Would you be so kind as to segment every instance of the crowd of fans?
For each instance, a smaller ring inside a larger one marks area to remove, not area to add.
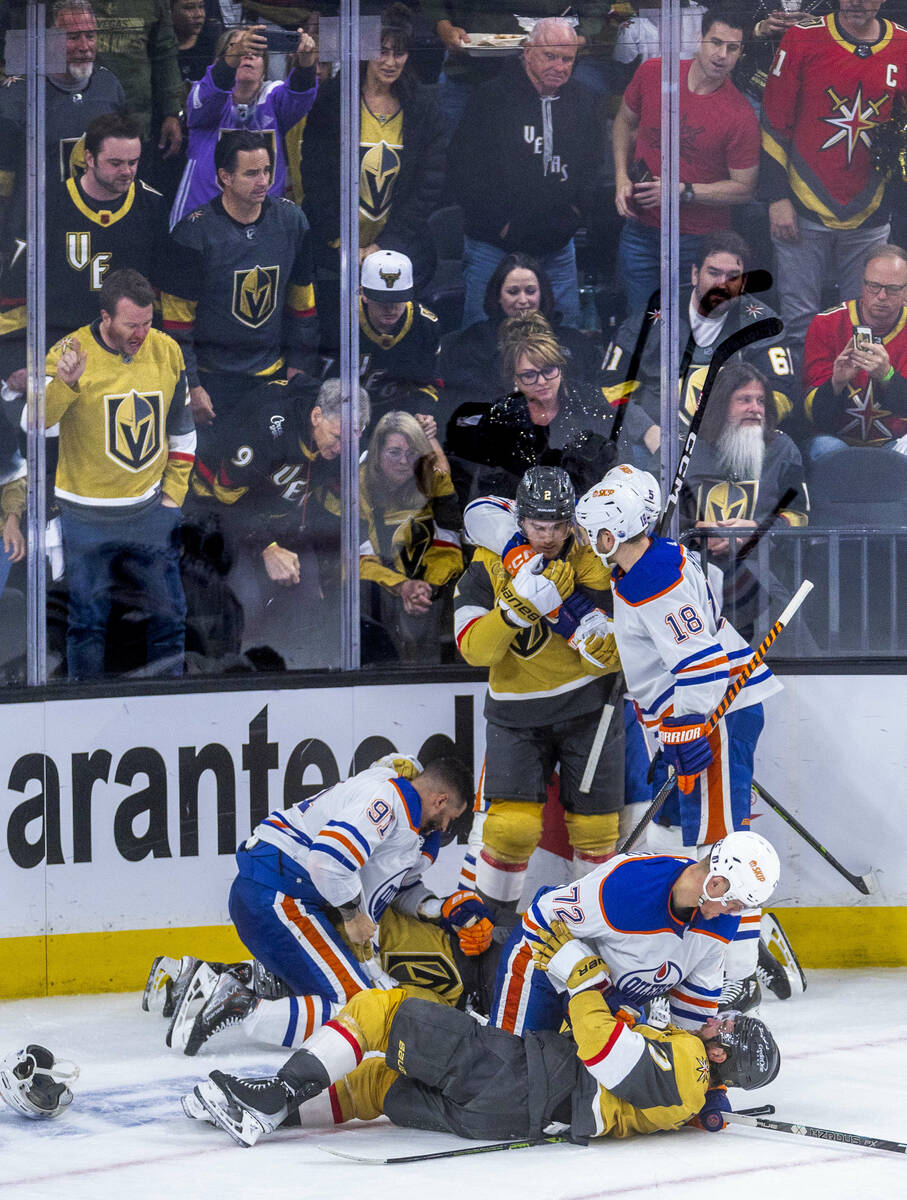
[[[59,676],[337,665],[341,570],[339,337],[341,76],[319,53],[317,10],[222,0],[57,0],[48,17],[61,51],[46,79],[46,323],[57,418],[47,442],[49,531],[51,591],[52,668]],[[658,29],[629,3],[578,5],[559,17],[545,0],[521,5],[521,14],[448,0],[422,0],[421,6],[362,7],[380,18],[380,50],[361,64],[359,212],[362,649],[364,662],[452,661],[451,594],[472,550],[461,535],[464,505],[488,492],[510,497],[528,466],[564,467],[580,495],[618,461],[657,472],[662,437],[659,296],[661,177]],[[753,593],[753,566],[736,561],[741,531],[807,525],[812,464],[854,448],[907,453],[907,264],[897,152],[907,148],[907,33],[894,0],[807,0],[795,11],[758,5],[684,6],[680,74],[680,434],[686,431],[716,348],[729,336],[776,315],[778,331],[751,342],[722,372],[712,394],[681,501],[682,527],[709,529],[702,547],[724,572],[726,594]],[[0,501],[0,591],[24,587],[26,330],[26,87],[8,60],[0,91]],[[461,283],[455,305],[433,306],[441,225],[462,224]],[[158,562],[139,533],[162,505],[183,510],[154,531],[164,557]],[[24,5],[11,2],[0,36],[24,24]],[[108,591],[106,602],[73,603],[73,588]]]

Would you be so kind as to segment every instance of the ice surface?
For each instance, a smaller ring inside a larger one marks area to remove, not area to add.
[[[235,1146],[222,1132],[183,1117],[178,1097],[215,1066],[247,1074],[268,1072],[283,1061],[287,1052],[253,1045],[236,1029],[227,1030],[191,1060],[164,1047],[165,1020],[141,1011],[139,994],[26,999],[0,1004],[0,1054],[36,1040],[82,1066],[73,1106],[58,1121],[28,1122],[0,1103],[0,1195],[6,1200],[152,1199],[328,1200],[595,1200],[599,1197],[672,1200],[725,1196],[737,1200],[834,1200],[907,1195],[907,1157],[759,1130],[730,1128],[718,1135],[691,1130],[621,1141],[607,1139],[583,1148],[560,1144],[430,1163],[395,1166],[361,1165],[324,1155],[319,1144],[375,1155],[427,1152],[469,1144],[442,1135],[398,1129],[386,1123],[279,1132],[248,1151]],[[810,971],[808,992],[787,1001],[765,1000],[761,1009],[782,1047],[782,1071],[774,1083],[757,1093],[730,1092],[736,1107],[771,1101],[782,1119],[907,1142],[907,1066],[906,971]]]

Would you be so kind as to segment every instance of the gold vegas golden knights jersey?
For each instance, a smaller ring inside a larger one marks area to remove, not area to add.
[[[179,346],[168,336],[152,328],[137,354],[129,361],[103,344],[97,321],[72,333],[87,356],[85,370],[73,389],[53,374],[68,338],[54,345],[47,355],[46,427],[59,423],[59,458],[56,477],[56,494],[61,503],[91,508],[112,517],[126,515],[155,502],[162,490],[180,506],[185,497],[195,449],[195,431],[190,409],[184,362]]]
[[[461,520],[451,477],[448,472],[432,471],[429,496],[423,496],[420,508],[391,503],[383,504],[380,499],[369,494],[364,466],[360,472],[360,513],[367,527],[367,536],[360,547],[360,577],[391,589],[408,579],[420,579],[440,588],[463,570],[463,559],[458,530]]]
[[[470,665],[489,667],[489,684],[484,716],[500,725],[520,727],[555,723],[599,709],[603,701],[603,677],[589,665],[544,618],[527,629],[515,629],[505,621],[497,601],[511,578],[499,556],[481,546],[459,581],[455,593],[455,630],[459,651]],[[585,592],[596,606],[604,608],[610,575],[590,547],[578,547],[573,543],[565,558],[574,567],[576,588]]]

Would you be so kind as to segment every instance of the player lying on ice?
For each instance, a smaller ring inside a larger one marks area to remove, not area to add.
[[[386,1115],[394,1124],[485,1140],[538,1137],[544,1132],[568,1132],[573,1140],[675,1129],[692,1120],[709,1130],[723,1129],[722,1112],[731,1109],[724,1089],[731,1086],[752,1089],[772,1081],[779,1070],[780,1052],[770,1032],[759,1019],[730,1012],[692,1032],[670,1026],[660,1031],[638,1023],[635,1028],[611,1011],[600,988],[608,983],[608,966],[557,922],[535,950],[536,962],[567,997],[572,1035],[543,1030],[520,1037],[476,1022],[467,1014],[439,1005],[432,996],[409,996],[404,989],[361,992],[293,1054],[274,1078],[239,1078],[215,1071],[181,1101],[187,1116],[214,1123],[246,1147],[283,1124],[301,1124],[300,1106],[329,1090],[330,1111],[335,1123]],[[327,1108],[313,1104],[315,1122],[327,1120]],[[371,1050],[383,1052],[383,1057],[365,1057]]]

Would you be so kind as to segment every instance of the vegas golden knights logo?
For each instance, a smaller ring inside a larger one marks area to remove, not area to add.
[[[450,959],[441,953],[418,951],[392,951],[382,954],[384,966],[388,974],[401,983],[412,984],[429,989],[443,996],[453,993],[463,985],[458,973]]]
[[[107,418],[107,455],[128,469],[138,472],[154,460],[162,450],[163,412],[163,398],[161,392],[138,392],[134,390],[126,393],[105,395],[104,401]]]
[[[758,489],[758,483],[754,481],[733,482],[722,481],[717,483],[701,485],[698,509],[699,519],[711,524],[724,520],[735,519],[752,519],[755,508]]]
[[[552,635],[550,626],[547,621],[542,620],[524,629],[520,629],[511,642],[510,647],[511,651],[520,657],[531,658],[540,651]]]
[[[276,266],[264,267],[256,266],[248,270],[234,271],[234,282],[232,311],[235,318],[243,324],[251,328],[258,328],[267,322],[276,309],[280,267]]]
[[[399,546],[399,553],[402,566],[408,578],[418,578],[418,572],[425,554],[431,545],[433,536],[433,523],[430,519],[426,521],[415,519],[406,523],[406,533]],[[394,541],[397,542],[399,527],[395,534]]]
[[[386,214],[389,207],[394,185],[400,170],[400,159],[395,150],[382,141],[377,145],[370,147],[362,157],[360,172],[360,210],[373,222]]]

